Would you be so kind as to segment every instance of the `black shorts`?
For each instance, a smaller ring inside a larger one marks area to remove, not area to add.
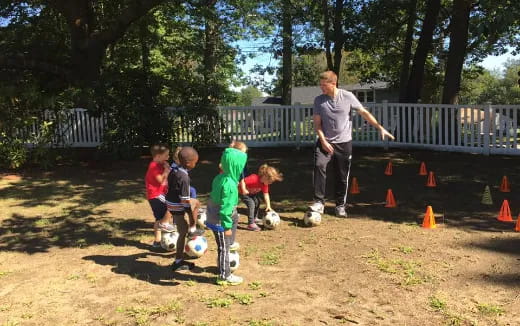
[[[156,220],[161,220],[164,216],[166,214],[167,208],[166,204],[157,198],[153,198],[155,199],[150,199],[148,200],[150,204],[154,216]]]

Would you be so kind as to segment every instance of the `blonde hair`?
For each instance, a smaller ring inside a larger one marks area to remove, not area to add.
[[[260,177],[264,177],[270,183],[272,183],[278,181],[283,181],[283,174],[278,171],[279,170],[267,164],[264,164],[260,166],[258,170],[258,174]]]
[[[154,157],[158,155],[161,155],[169,151],[169,147],[163,144],[156,144],[152,146],[151,145],[150,150],[152,157]]]
[[[176,148],[172,155],[173,161],[178,165],[180,164],[179,155],[179,154],[182,149],[182,147],[176,147]]]
[[[322,73],[321,73],[319,77],[320,81],[325,81],[329,83],[332,83],[337,84],[337,76],[335,72],[329,70]]]
[[[244,142],[238,141],[233,140],[230,144],[229,146],[230,148],[234,148],[239,150],[245,153],[247,153],[248,149],[247,145]]]

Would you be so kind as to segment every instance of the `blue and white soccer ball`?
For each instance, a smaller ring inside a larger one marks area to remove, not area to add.
[[[206,226],[205,224],[207,216],[206,213],[206,208],[199,208],[199,212],[197,218],[197,224],[198,224],[200,228],[205,228]]]
[[[172,232],[162,232],[161,235],[161,247],[166,250],[169,251],[175,251],[179,235],[180,234],[176,231]]]
[[[321,215],[319,212],[311,211],[307,211],[304,216],[304,224],[307,226],[316,226],[320,224],[321,224],[321,219],[322,221]]]
[[[268,212],[267,212],[263,219],[263,224],[265,228],[270,229],[275,229],[280,223],[280,218],[278,214],[274,211],[270,211]]]
[[[240,257],[238,252],[237,251],[233,251],[229,253],[230,271],[233,272],[238,269],[238,268],[240,265]]]
[[[185,246],[185,253],[189,256],[194,258],[198,258],[200,257],[207,251],[208,245],[207,239],[203,236],[196,236],[188,240]]]

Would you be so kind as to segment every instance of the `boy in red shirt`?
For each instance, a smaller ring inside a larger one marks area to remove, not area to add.
[[[239,192],[242,200],[248,208],[248,230],[255,231],[260,231],[260,227],[256,224],[258,217],[259,208],[262,197],[266,204],[265,212],[272,211],[270,200],[269,191],[269,185],[277,181],[283,181],[283,175],[275,168],[266,164],[264,164],[259,167],[258,174],[252,174],[242,179],[240,183],[241,185],[245,184],[245,187],[239,185]]]
[[[167,183],[167,178],[170,171],[169,165],[167,161],[169,157],[169,149],[167,146],[158,144],[151,147],[152,160],[149,164],[145,177],[145,182],[147,197],[148,200],[155,218],[154,228],[154,241],[151,245],[155,248],[159,248],[161,239],[161,229],[167,232],[171,232],[174,231],[174,226],[167,222],[170,220],[170,214],[168,213],[165,201],[165,194],[168,188]]]

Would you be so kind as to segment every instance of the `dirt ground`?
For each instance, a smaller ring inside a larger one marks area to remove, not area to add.
[[[520,214],[520,179],[519,158],[420,151],[403,151],[355,148],[351,175],[358,178],[361,194],[349,196],[348,219],[332,216],[333,202],[329,203],[321,226],[306,228],[301,220],[311,198],[312,152],[308,149],[251,149],[248,167],[252,172],[264,161],[279,167],[286,180],[271,187],[273,206],[283,220],[278,230],[251,232],[244,229],[246,221],[243,206],[237,239],[240,243],[241,264],[236,274],[244,277],[244,284],[232,287],[215,285],[216,250],[212,235],[207,232],[209,251],[195,262],[198,267],[192,272],[172,273],[169,267],[173,259],[173,253],[150,250],[152,219],[150,208],[144,197],[143,178],[149,158],[129,162],[105,163],[84,161],[72,166],[61,166],[50,172],[31,170],[21,172],[18,178],[3,174],[0,178],[0,325],[336,325],[520,325],[520,233],[514,232],[514,224],[497,222],[496,217],[504,199],[508,199],[514,219]],[[202,201],[207,198],[212,177],[216,174],[220,150],[205,150],[200,153],[201,161],[191,174]],[[438,187],[425,188],[426,177],[418,175],[421,160],[436,174]],[[434,208],[437,229],[424,229],[420,226],[427,204]],[[485,185],[490,185],[494,205],[487,206],[480,203]],[[512,193],[500,193],[498,189],[502,175],[507,175],[512,187]],[[384,208],[386,192],[392,188],[398,208]],[[393,176],[384,176],[384,170],[390,158],[393,163]]]

